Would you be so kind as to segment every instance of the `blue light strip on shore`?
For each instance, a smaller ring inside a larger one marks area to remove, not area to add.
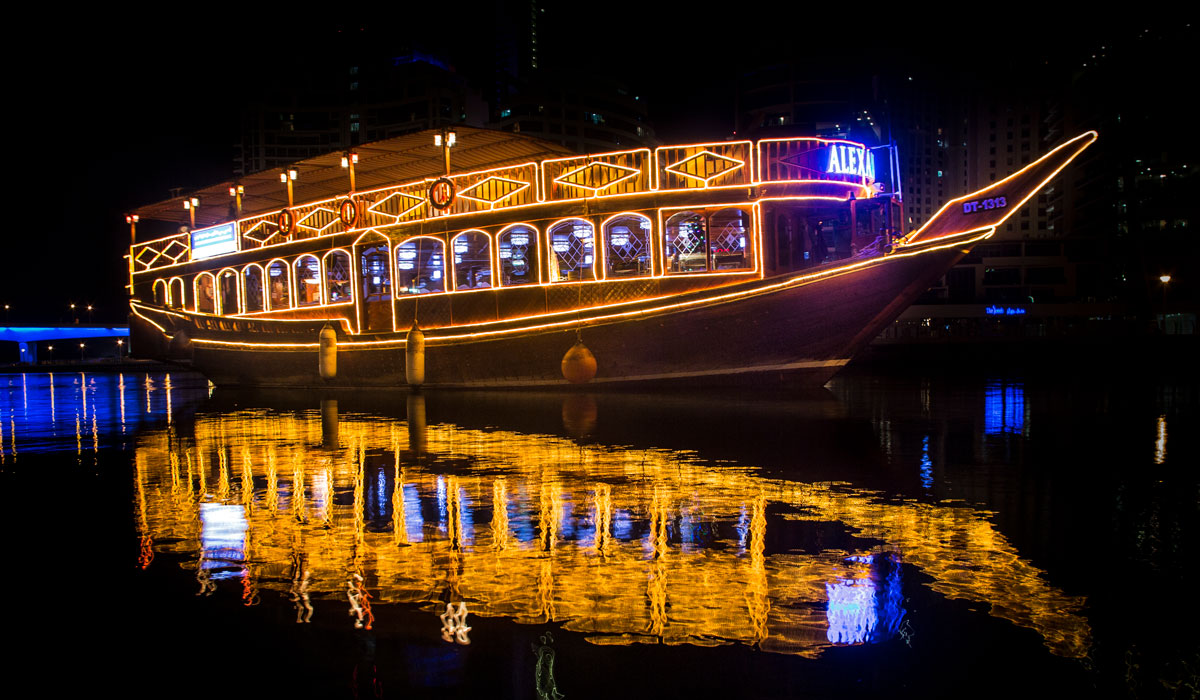
[[[123,337],[129,337],[129,328],[120,326],[106,327],[74,325],[76,326],[48,327],[0,327],[0,340],[19,342],[32,342],[44,340],[54,340],[84,338]]]

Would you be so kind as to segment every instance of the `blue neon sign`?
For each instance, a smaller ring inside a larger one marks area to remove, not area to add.
[[[828,147],[829,156],[825,172],[832,174],[851,175],[861,177],[868,180],[875,180],[874,154],[862,146],[847,144],[833,144]]]
[[[1022,307],[1003,307],[994,305],[986,307],[985,313],[990,316],[1010,316],[1025,315],[1028,311]]]

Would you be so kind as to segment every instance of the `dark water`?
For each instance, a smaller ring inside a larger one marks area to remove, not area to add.
[[[188,375],[14,375],[0,378],[0,493],[6,544],[4,630],[18,652],[10,672],[36,695],[59,697],[110,688],[130,697],[258,694],[273,697],[788,697],[1010,695],[1014,692],[1149,697],[1196,697],[1200,670],[1194,576],[1200,532],[1200,391],[1193,379],[1104,380],[1070,374],[847,375],[813,397],[730,392],[681,395],[485,393],[311,395],[212,391],[204,380]]]

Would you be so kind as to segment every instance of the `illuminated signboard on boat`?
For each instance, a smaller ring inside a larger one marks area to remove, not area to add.
[[[1022,307],[1012,307],[991,305],[985,308],[986,314],[992,316],[1008,316],[1025,315],[1028,311]]]
[[[876,180],[876,165],[874,152],[864,144],[850,141],[816,138],[806,139],[767,140],[760,142],[760,157],[779,170],[768,179],[804,181],[820,180],[851,183],[857,185],[868,186]]]
[[[1004,208],[1007,206],[1006,196],[998,196],[990,198],[980,199],[963,202],[963,214],[970,214],[988,210]]]
[[[828,157],[825,171],[831,174],[859,176],[869,181],[875,180],[874,155],[863,146],[848,144],[834,144],[827,147]]]
[[[208,228],[191,231],[191,257],[194,260],[206,258],[238,251],[236,226],[234,222]]]

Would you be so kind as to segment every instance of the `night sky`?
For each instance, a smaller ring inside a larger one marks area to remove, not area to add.
[[[231,178],[239,105],[277,71],[291,70],[318,55],[336,33],[369,32],[374,39],[410,40],[447,53],[460,65],[486,66],[493,9],[472,12],[470,4],[456,3],[449,17],[394,9],[383,15],[356,4],[353,14],[369,18],[354,24],[333,15],[307,24],[303,18],[279,19],[279,12],[217,16],[215,5],[194,17],[128,16],[107,12],[76,14],[41,37],[38,51],[10,62],[9,112],[24,112],[22,129],[10,131],[17,150],[13,174],[34,181],[13,195],[30,199],[28,225],[9,228],[9,272],[0,288],[0,303],[12,304],[11,323],[70,322],[69,303],[96,305],[95,321],[124,322],[125,313],[123,252],[129,237],[123,214],[136,206],[166,199],[170,187],[197,187]],[[627,16],[629,5],[590,3],[597,13],[586,16],[549,4],[541,30],[543,63],[580,62],[582,72],[611,73],[646,97],[658,137],[667,142],[726,138],[732,128],[734,77],[744,68],[783,58],[797,59],[833,79],[868,75],[882,67],[913,71],[916,75],[951,74],[1002,85],[1041,60],[1068,61],[1136,25],[1139,19],[1088,14],[1079,17],[997,6],[991,17],[955,14],[888,16],[863,3],[829,8],[736,15],[737,4],[727,4],[728,15],[680,16],[678,7],[641,9],[638,18]],[[589,46],[603,51],[603,57],[579,61]]]

